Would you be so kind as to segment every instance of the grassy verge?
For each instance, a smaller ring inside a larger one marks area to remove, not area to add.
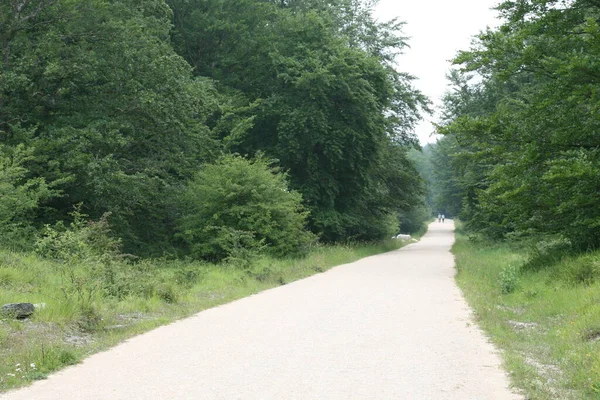
[[[116,344],[127,338],[202,310],[237,299],[327,270],[334,266],[351,262],[362,258],[402,247],[403,241],[391,240],[384,243],[328,246],[317,246],[303,259],[275,259],[264,257],[254,260],[250,268],[242,269],[229,266],[193,262],[158,260],[104,266],[100,272],[81,264],[61,264],[43,259],[33,254],[0,251],[0,305],[11,302],[31,302],[45,305],[30,319],[21,321],[6,319],[0,321],[0,392],[27,384],[67,365],[76,363],[86,356]]]
[[[458,269],[457,280],[475,314],[479,324],[503,352],[505,366],[510,372],[513,384],[524,391],[530,399],[600,399],[600,252],[576,256],[566,256],[532,269],[526,251],[506,244],[488,244],[470,240],[459,233],[454,249]]]

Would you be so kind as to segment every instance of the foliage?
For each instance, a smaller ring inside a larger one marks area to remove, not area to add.
[[[279,256],[304,254],[313,238],[304,228],[307,213],[303,210],[300,193],[289,190],[285,175],[281,173],[264,158],[248,161],[242,157],[230,155],[222,157],[217,163],[205,165],[192,179],[188,184],[183,195],[182,215],[179,222],[180,237],[189,245],[194,256],[212,260],[235,259],[246,259],[252,253],[263,249],[271,254]]]
[[[528,260],[527,249],[512,243],[491,243],[487,241],[472,241],[459,234],[453,250],[459,270],[457,281],[470,305],[474,310],[478,323],[499,349],[514,386],[522,391],[525,397],[535,399],[564,399],[585,400],[597,398],[600,381],[600,359],[596,356],[600,350],[598,322],[600,315],[600,278],[599,271],[600,255],[599,251],[565,257],[559,261],[537,270],[521,268]],[[498,278],[503,271],[519,270],[518,283],[510,293],[503,293],[503,286],[499,285]]]
[[[600,156],[597,133],[600,126],[598,79],[600,52],[600,4],[587,0],[565,2],[556,0],[528,1],[503,1],[498,8],[505,20],[500,27],[482,32],[471,49],[460,53],[454,62],[462,68],[452,74],[453,90],[446,98],[446,109],[440,130],[447,135],[445,142],[454,143],[452,150],[441,150],[453,160],[441,161],[456,179],[450,187],[462,200],[462,214],[471,227],[495,238],[548,236],[565,235],[576,249],[584,250],[600,246],[600,198],[597,194],[600,187]]]
[[[26,2],[22,11],[15,0],[3,8],[2,16],[15,23],[0,24],[0,38],[6,42],[0,68],[0,121],[1,141],[8,146],[24,143],[33,150],[33,157],[28,162],[29,178],[43,178],[48,182],[60,182],[62,196],[44,204],[34,217],[39,221],[50,222],[66,218],[68,210],[78,203],[84,203],[85,212],[97,219],[106,212],[112,212],[113,226],[130,250],[150,249],[146,245],[164,246],[172,225],[168,220],[174,213],[168,200],[173,187],[190,175],[198,161],[209,158],[215,146],[204,122],[215,106],[212,84],[204,79],[194,79],[189,65],[173,51],[169,39],[171,10],[160,0],[140,2],[135,0],[76,0],[38,0]]]
[[[186,2],[171,0],[177,30],[174,37],[178,50],[195,68],[197,74],[209,76],[238,95],[223,121],[216,127],[229,150],[251,156],[259,152],[278,160],[281,167],[288,171],[291,187],[301,193],[310,212],[309,227],[325,241],[380,238],[388,229],[383,221],[398,210],[376,202],[387,197],[374,197],[372,193],[399,192],[413,205],[419,202],[414,183],[399,187],[391,186],[400,181],[403,185],[412,171],[410,163],[404,162],[407,146],[414,141],[411,131],[419,116],[419,110],[427,105],[424,97],[411,86],[412,77],[397,71],[391,66],[389,53],[406,47],[397,26],[379,24],[372,18],[370,5],[355,1],[273,2],[211,0]],[[391,179],[390,164],[396,161],[400,180]]]
[[[516,288],[518,283],[519,274],[519,270],[515,265],[510,265],[500,270],[499,276],[501,291],[504,294],[508,294],[513,292]]]
[[[289,174],[290,187],[302,194],[305,207],[310,211],[308,227],[325,241],[370,240],[386,237],[391,216],[419,205],[421,189],[404,154],[415,140],[411,132],[422,111],[427,109],[427,100],[412,87],[412,77],[396,70],[392,56],[406,47],[399,22],[378,23],[372,15],[374,1],[350,0],[283,1],[226,0],[34,0],[23,2],[12,0],[0,4],[0,142],[10,153],[21,143],[30,151],[20,183],[39,180],[52,184],[55,195],[38,198],[39,206],[29,209],[26,222],[33,227],[69,220],[68,212],[77,204],[94,220],[111,211],[111,225],[126,251],[142,256],[182,253],[181,242],[174,240],[182,188],[195,171],[226,153],[237,153],[251,158],[263,152]],[[248,240],[230,231],[229,248]],[[399,196],[395,203],[387,200],[386,192]]]
[[[61,222],[54,226],[46,225],[43,233],[36,243],[36,250],[41,256],[67,263],[76,263],[80,262],[93,263],[107,263],[116,261],[122,258],[120,251],[120,240],[112,238],[108,220],[110,214],[106,214],[97,222],[86,220],[87,215],[81,213],[81,206],[77,206],[71,214],[73,221],[68,228]]]
[[[5,247],[12,247],[29,248],[36,230],[32,222],[32,218],[41,203],[57,195],[42,177],[28,178],[28,171],[24,165],[32,159],[32,150],[20,145],[12,149],[0,145],[0,244]]]
[[[426,225],[431,219],[431,212],[429,208],[424,207],[420,207],[406,212],[401,212],[398,217],[400,225],[400,233],[411,234],[417,233],[423,230]]]

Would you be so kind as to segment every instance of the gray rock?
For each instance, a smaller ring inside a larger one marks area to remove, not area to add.
[[[3,316],[13,318],[20,319],[24,319],[32,315],[35,309],[33,304],[29,303],[10,303],[4,305],[0,308],[0,312]]]

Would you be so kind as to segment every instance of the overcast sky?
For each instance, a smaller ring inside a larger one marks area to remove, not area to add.
[[[398,60],[399,70],[410,73],[418,78],[414,85],[438,105],[447,87],[446,75],[450,68],[450,61],[458,50],[469,48],[472,36],[489,26],[497,26],[496,12],[490,9],[500,1],[493,0],[381,0],[376,10],[375,16],[382,21],[396,17],[405,22],[404,35],[410,37],[408,42],[410,46]],[[418,127],[416,132],[422,144],[436,141],[430,134],[434,129],[430,121],[436,118],[427,117]]]

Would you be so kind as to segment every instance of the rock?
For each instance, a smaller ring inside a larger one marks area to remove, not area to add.
[[[8,317],[19,319],[24,319],[32,315],[35,309],[33,304],[29,303],[10,303],[4,305],[0,308],[0,312],[3,316]]]

